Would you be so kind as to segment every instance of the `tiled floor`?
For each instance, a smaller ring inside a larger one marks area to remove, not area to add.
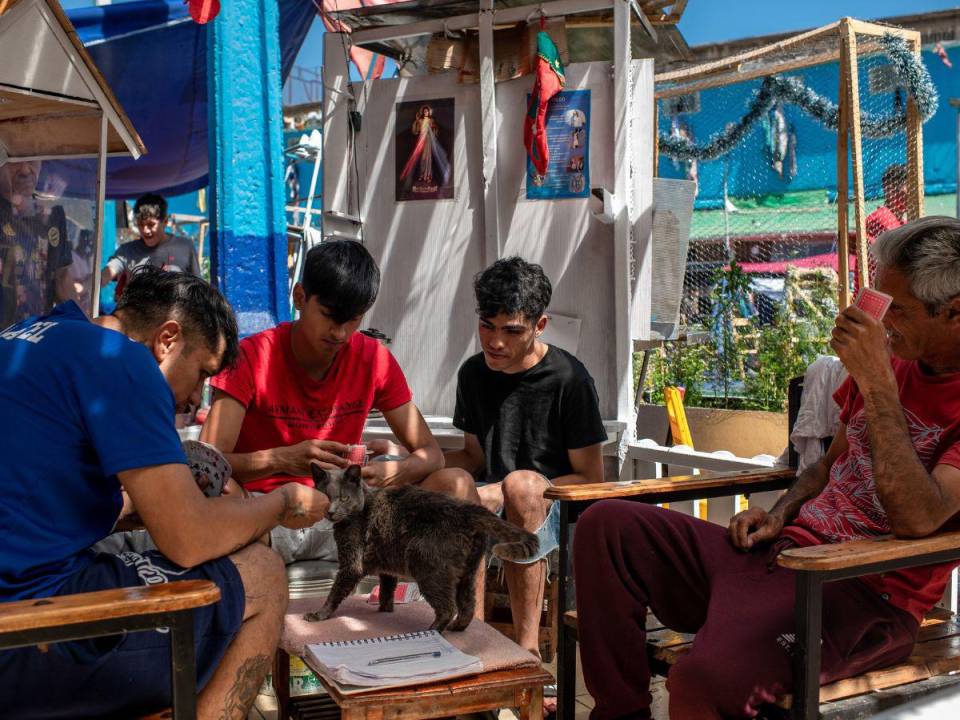
[[[248,716],[248,720],[281,720],[277,717],[276,700],[271,691],[261,693],[258,697],[254,707]],[[593,698],[588,694],[584,685],[578,657],[577,678],[577,708],[575,720],[587,720],[589,713],[593,706]],[[667,693],[662,681],[659,680],[652,685],[651,690],[653,697],[653,720],[667,720]],[[517,720],[515,715],[510,709],[500,710],[499,720]],[[555,662],[544,666],[555,675]],[[471,720],[475,720],[483,716],[470,716]]]

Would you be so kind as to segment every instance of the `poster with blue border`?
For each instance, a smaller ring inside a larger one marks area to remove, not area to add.
[[[530,200],[581,198],[588,197],[590,192],[589,163],[590,90],[561,91],[551,99],[548,107],[545,124],[549,154],[546,176],[539,176],[528,156],[527,161],[526,196]]]

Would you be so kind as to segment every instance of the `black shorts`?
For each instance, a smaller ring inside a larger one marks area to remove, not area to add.
[[[93,639],[52,644],[46,653],[34,646],[0,652],[0,717],[27,720],[34,718],[130,718],[155,712],[171,705],[170,643],[168,630],[163,628]],[[205,579],[213,581],[221,590],[220,602],[193,610],[198,690],[207,683],[239,629],[243,619],[245,599],[241,578],[232,560],[222,558],[185,570],[155,551],[144,553],[98,554],[91,565],[71,577],[57,595],[62,595],[169,582],[184,579]]]

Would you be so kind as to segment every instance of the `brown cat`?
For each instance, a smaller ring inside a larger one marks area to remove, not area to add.
[[[436,614],[431,629],[463,630],[468,626],[475,609],[474,582],[479,564],[485,555],[488,535],[500,541],[491,551],[504,560],[520,560],[537,552],[538,541],[535,535],[508,523],[482,507],[408,485],[394,488],[370,489],[361,480],[360,466],[354,465],[344,470],[325,470],[314,464],[312,470],[316,487],[330,498],[329,519],[333,522],[340,566],[331,591],[322,610],[304,616],[311,622],[329,618],[365,575],[380,574],[380,612],[392,612],[397,576],[411,577]]]

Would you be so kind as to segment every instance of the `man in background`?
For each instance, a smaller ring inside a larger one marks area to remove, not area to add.
[[[199,277],[201,273],[195,247],[190,239],[166,233],[166,225],[168,218],[168,204],[162,196],[155,194],[145,194],[138,199],[134,207],[134,218],[140,235],[138,239],[120,245],[102,270],[101,283],[103,287],[116,280],[115,298],[119,298],[130,275],[135,269],[144,265],[150,265],[163,270],[188,272]]]

